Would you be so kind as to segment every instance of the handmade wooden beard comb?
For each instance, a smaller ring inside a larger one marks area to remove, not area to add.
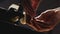
[[[46,32],[52,30],[54,28],[59,21],[60,20],[60,16],[59,16],[60,15],[60,13],[58,9],[55,9],[55,10],[48,10],[41,13],[39,16],[36,16],[36,10],[38,8],[39,4],[40,4],[41,0],[22,0],[21,4],[22,3],[22,6],[24,7],[24,10],[26,12],[26,25],[30,26],[34,30],[38,32]],[[57,12],[56,10],[58,10]],[[59,18],[58,18],[59,17]]]

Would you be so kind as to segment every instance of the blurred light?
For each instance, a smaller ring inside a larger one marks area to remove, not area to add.
[[[20,20],[21,24],[26,24],[26,14],[27,13],[23,12],[24,18],[23,16]]]

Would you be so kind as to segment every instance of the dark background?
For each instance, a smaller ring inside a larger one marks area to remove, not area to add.
[[[39,33],[34,31],[33,31],[29,29],[23,28],[25,27],[15,26],[11,24],[6,23],[3,21],[4,22],[0,22],[0,32],[3,33],[23,33],[21,34],[26,33],[24,34],[29,33]],[[38,15],[42,12],[48,9],[60,7],[60,0],[43,0],[40,5],[37,11],[37,15]],[[9,6],[13,3],[18,3],[20,1],[16,0],[0,0],[0,7],[2,7],[8,9]],[[60,22],[52,31],[46,33],[51,34],[60,34]],[[47,34],[45,33],[41,33],[41,32],[38,34]]]

